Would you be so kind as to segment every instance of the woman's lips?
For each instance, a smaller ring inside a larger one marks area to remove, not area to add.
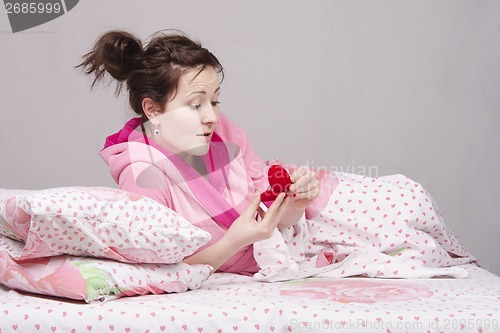
[[[207,143],[208,142],[211,140],[211,139],[213,132],[208,132],[203,134],[199,134],[196,136],[200,136],[205,138]]]

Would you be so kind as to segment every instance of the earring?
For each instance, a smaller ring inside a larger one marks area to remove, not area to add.
[[[155,124],[155,128],[153,132],[153,136],[154,135],[156,136],[160,134],[159,125],[160,124]]]

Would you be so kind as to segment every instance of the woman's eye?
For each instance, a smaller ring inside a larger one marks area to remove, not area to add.
[[[200,104],[192,104],[190,107],[194,110],[199,110],[202,106],[201,102]],[[212,101],[211,103],[212,107],[215,107],[219,105],[221,103],[218,101]]]

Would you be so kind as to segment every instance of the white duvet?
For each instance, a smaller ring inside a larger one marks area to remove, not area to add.
[[[447,229],[436,204],[422,186],[401,175],[373,178],[353,174],[337,173],[339,184],[331,196],[328,204],[320,214],[311,219],[302,218],[295,226],[281,231],[275,230],[271,238],[254,244],[254,255],[261,269],[254,277],[263,281],[276,281],[315,276],[344,277],[356,275],[385,278],[424,278],[440,276],[463,278],[467,275],[466,270],[454,266],[471,262],[475,260],[463,247],[451,231]]]

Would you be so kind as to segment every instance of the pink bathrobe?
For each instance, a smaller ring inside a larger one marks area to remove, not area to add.
[[[256,190],[262,192],[268,188],[267,173],[267,165],[255,152],[244,131],[221,113],[211,142],[209,152],[202,157],[208,175],[201,175],[183,160],[152,141],[142,134],[140,118],[134,118],[128,121],[120,131],[108,137],[100,155],[108,164],[111,174],[121,189],[142,194],[152,198],[176,211],[190,222],[212,234],[212,239],[205,247],[217,242],[224,234],[233,221],[247,208]],[[220,271],[231,272],[250,275],[258,271],[259,267],[254,259],[252,246],[247,246],[239,251],[219,268]],[[319,174],[322,187],[321,195],[306,210],[306,217],[312,217],[318,214],[326,205],[337,181],[335,176],[325,173]]]

